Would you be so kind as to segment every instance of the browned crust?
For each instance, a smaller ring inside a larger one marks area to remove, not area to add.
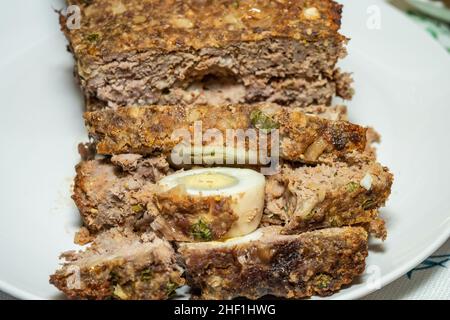
[[[368,222],[361,225],[372,235],[384,241],[387,237],[387,233],[386,222],[380,217],[378,217]]]
[[[80,245],[85,245],[93,241],[96,238],[90,233],[89,229],[84,226],[82,226],[75,234],[74,239],[74,243]]]
[[[207,1],[199,0],[169,0],[165,1],[147,0],[130,0],[126,1],[106,0],[67,0],[69,5],[79,5],[82,15],[80,30],[71,30],[66,27],[65,18],[61,17],[62,29],[66,35],[76,56],[83,57],[83,60],[92,60],[119,55],[125,52],[140,52],[152,49],[159,51],[177,51],[189,49],[201,49],[207,47],[217,48],[241,42],[249,42],[275,38],[289,38],[306,43],[319,41],[342,42],[346,40],[339,33],[342,6],[333,1],[325,0],[272,1],[252,0],[248,1],[230,0]],[[319,15],[309,15],[304,13],[306,8],[316,8]]]
[[[368,253],[367,248],[368,237],[366,231],[362,228],[347,227],[343,228],[321,230],[293,236],[284,236],[276,233],[280,230],[272,227],[265,230],[267,235],[258,240],[223,248],[204,245],[198,246],[182,245],[179,250],[185,261],[188,278],[188,284],[201,290],[201,299],[229,299],[240,297],[255,299],[268,295],[287,298],[302,298],[314,295],[327,296],[337,291],[344,285],[351,283],[355,277],[363,272],[365,267],[365,259]]]
[[[110,299],[138,299],[142,300],[153,299],[167,299],[174,289],[184,284],[184,280],[181,276],[183,270],[177,265],[175,253],[169,243],[156,237],[152,232],[141,235],[136,234],[126,229],[118,228],[106,232],[98,237],[86,250],[78,252],[67,252],[61,256],[67,260],[60,269],[50,276],[50,283],[54,285],[70,299],[93,299],[97,300]]]
[[[256,112],[260,112],[271,120],[279,128],[280,140],[280,157],[288,160],[309,163],[320,163],[319,157],[327,154],[333,157],[338,157],[355,150],[360,152],[364,151],[366,144],[366,129],[345,121],[333,121],[306,114],[300,110],[272,105],[232,105],[228,106],[192,106],[188,107],[162,106],[133,107],[103,110],[85,113],[85,118],[89,133],[96,141],[98,154],[136,153],[140,154],[169,153],[181,140],[172,138],[172,134],[179,129],[187,129],[192,135],[195,121],[201,121],[203,133],[210,129],[218,129],[225,138],[227,129],[258,129],[251,117]],[[256,130],[259,140],[261,136],[260,131]]]

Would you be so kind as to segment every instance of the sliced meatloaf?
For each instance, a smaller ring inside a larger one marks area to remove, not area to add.
[[[362,274],[365,268],[365,259],[368,253],[367,248],[368,235],[363,228],[355,227],[333,228],[304,233],[299,235],[286,235],[280,234],[281,228],[273,227],[259,229],[246,237],[232,239],[225,242],[193,243],[186,243],[180,244],[179,252],[182,256],[186,265],[187,281],[190,286],[200,290],[200,299],[229,299],[240,297],[255,299],[268,295],[286,298],[301,298],[315,295],[326,296],[338,291],[343,285],[350,284],[356,276]]]
[[[208,228],[208,240],[216,240],[221,238],[238,218],[231,209],[231,199],[210,197],[191,197],[188,202],[185,197],[180,197],[177,192],[161,192],[155,184],[159,179],[173,172],[168,163],[163,157],[145,158],[139,155],[125,154],[108,159],[85,161],[81,162],[76,168],[77,174],[75,180],[74,192],[72,197],[79,209],[85,228],[80,230],[76,237],[78,243],[88,242],[99,232],[118,226],[124,226],[134,229],[147,229],[151,227],[158,230],[167,240],[190,241],[196,241],[194,226],[198,223],[200,217],[209,221]]]
[[[73,197],[86,227],[93,234],[117,226],[125,225],[145,230],[155,222],[158,230],[169,240],[194,241],[195,237],[190,232],[193,223],[198,221],[198,217],[208,214],[210,236],[211,240],[220,239],[236,219],[230,210],[226,199],[194,199],[188,202],[174,194],[159,191],[154,183],[163,176],[173,172],[163,157],[148,158],[137,155],[119,155],[110,159],[85,161],[78,164]],[[383,206],[390,192],[392,176],[387,169],[376,163],[362,161],[351,165],[347,165],[337,162],[329,166],[305,167],[296,168],[288,164],[284,165],[280,173],[266,178],[264,225],[282,225],[284,234],[329,227],[368,223],[377,218],[376,209]]]
[[[154,230],[162,234],[164,238],[168,240],[187,241],[193,242],[204,241],[223,240],[225,236],[239,217],[232,209],[232,199],[229,197],[220,197],[212,196],[206,197],[186,196],[183,190],[174,189],[167,192],[163,192],[155,191],[152,205],[147,205],[149,218],[152,221],[150,227]],[[139,221],[140,225],[144,225],[147,221]]]
[[[258,154],[262,150],[268,155],[273,155],[272,150],[279,149],[279,158],[307,163],[320,163],[323,156],[326,160],[344,155],[354,150],[363,152],[366,146],[366,128],[343,121],[335,121],[304,113],[302,109],[282,107],[272,104],[256,105],[196,106],[155,106],[108,109],[85,113],[85,118],[89,133],[97,145],[97,153],[104,154],[137,153],[141,154],[170,153],[182,145],[197,148],[207,146],[215,146],[245,149],[246,152]],[[242,145],[238,145],[233,135],[238,138],[240,133]],[[255,163],[261,160],[258,158]]]
[[[154,233],[150,232],[139,235],[123,228],[115,228],[103,233],[97,237],[90,247],[83,251],[77,252],[66,252],[61,256],[66,260],[62,267],[50,276],[50,283],[54,285],[71,299],[116,299],[129,300],[166,299],[173,293],[175,289],[184,284],[184,280],[181,276],[183,271],[181,267],[177,264],[175,252],[168,242],[157,237]]]
[[[88,101],[97,101],[94,105],[119,106],[158,104],[174,104],[213,103],[219,101],[223,103],[251,103],[269,100],[286,105],[305,106],[314,103],[329,103],[336,94],[350,99],[352,92],[348,85],[351,81],[348,74],[339,72],[336,67],[337,60],[346,55],[345,45],[348,39],[339,34],[342,6],[330,0],[267,1],[253,0],[246,1],[232,0],[207,1],[201,0],[130,0],[126,1],[108,0],[68,0],[67,4],[80,6],[81,16],[81,28],[70,28],[70,18],[61,16],[61,26],[76,60],[76,73]]]
[[[77,175],[75,179],[74,190],[72,197],[78,207],[85,226],[92,234],[117,226],[134,226],[136,220],[142,217],[147,209],[145,204],[151,202],[150,198],[154,193],[154,183],[164,176],[172,172],[165,158],[161,157],[147,158],[137,155],[118,155],[111,159],[83,161],[76,168]]]
[[[393,181],[393,176],[388,169],[375,162],[363,163],[352,165],[338,162],[331,166],[323,165],[312,167],[301,167],[295,168],[291,165],[287,164],[282,167],[280,174],[274,175],[267,178],[266,187],[266,206],[263,218],[263,225],[279,224],[284,226],[283,232],[293,234],[315,229],[367,223],[377,218],[378,213],[376,209],[383,207],[390,194]]]

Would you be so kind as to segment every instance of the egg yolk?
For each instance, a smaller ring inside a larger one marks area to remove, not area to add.
[[[207,190],[211,190],[227,188],[237,185],[238,181],[235,177],[221,173],[209,172],[207,173],[195,174],[182,177],[178,179],[178,183],[185,185],[186,189]]]

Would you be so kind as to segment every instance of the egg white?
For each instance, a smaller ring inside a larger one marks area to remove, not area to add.
[[[231,197],[232,201],[231,208],[238,217],[238,220],[234,222],[230,229],[225,236],[225,238],[237,237],[246,235],[256,230],[259,225],[262,215],[264,207],[265,176],[255,170],[248,169],[216,167],[214,168],[205,168],[182,171],[166,177],[159,181],[158,184],[161,191],[168,191],[174,188],[182,188],[185,192],[186,196],[207,197]],[[196,176],[204,177],[207,173],[212,179],[217,178],[217,187],[212,182],[209,188],[205,188],[205,183],[199,183],[200,187],[193,183],[186,183],[186,181],[195,181]]]

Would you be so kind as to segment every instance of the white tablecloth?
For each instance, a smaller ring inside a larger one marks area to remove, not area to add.
[[[388,285],[376,292],[364,298],[368,300],[379,299],[405,299],[409,300],[424,299],[450,300],[450,239],[440,249],[414,269],[399,279]]]

